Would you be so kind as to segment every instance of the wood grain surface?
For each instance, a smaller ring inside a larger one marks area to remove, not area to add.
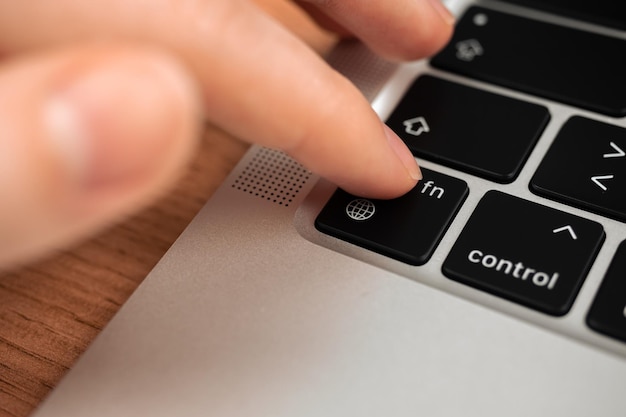
[[[223,180],[246,150],[248,145],[211,126],[207,126],[196,155],[187,172],[174,189],[154,205],[86,242],[82,242],[65,252],[52,255],[47,259],[11,272],[0,273],[0,417],[26,417],[54,387],[132,293]],[[319,30],[286,0],[255,0],[265,9],[319,52],[327,50],[334,40],[332,36]]]

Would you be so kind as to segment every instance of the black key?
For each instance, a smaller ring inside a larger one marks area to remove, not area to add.
[[[522,91],[613,116],[626,116],[626,40],[601,35],[515,16],[478,7],[471,7],[459,22],[451,42],[431,62],[433,66]]]
[[[591,266],[604,239],[603,227],[595,222],[496,191],[489,191],[482,199],[472,215],[443,265],[443,272],[447,277],[549,314],[559,316],[568,312]]]
[[[626,342],[626,240],[620,244],[620,245],[605,276],[587,317],[587,324],[593,329],[599,332]]]
[[[316,219],[315,225],[320,231],[409,264],[420,265],[428,261],[444,233],[468,194],[467,185],[464,181],[422,168],[423,178],[414,189],[402,197],[392,200],[369,200],[356,197],[338,189]]]
[[[566,0],[500,0],[546,11],[561,15],[623,30],[626,30],[626,8],[623,1],[609,0],[578,1]]]
[[[511,182],[515,179],[549,119],[547,108],[428,76],[422,76],[412,85],[387,121],[388,125],[402,138],[415,155],[501,183]]]
[[[577,116],[570,119],[565,123],[543,160],[530,183],[531,190],[540,195],[607,216],[622,221],[626,221],[626,129]]]

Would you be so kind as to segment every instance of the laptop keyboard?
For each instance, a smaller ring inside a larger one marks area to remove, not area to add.
[[[550,316],[566,316],[570,310],[607,237],[605,227],[597,221],[541,204],[541,197],[626,223],[626,129],[610,122],[626,116],[626,40],[476,6],[468,8],[459,20],[452,41],[430,63],[439,71],[495,85],[584,110],[562,123],[551,145],[526,186],[539,198],[534,201],[514,196],[501,186],[485,192],[444,258],[440,268],[444,277]],[[421,75],[409,86],[386,122],[403,139],[416,157],[442,166],[488,180],[495,185],[514,183],[551,120],[550,109],[537,100],[519,99],[432,75]],[[461,179],[425,168],[423,180],[409,194],[392,201],[366,200],[338,189],[316,218],[315,225],[319,231],[411,265],[426,265],[473,187]],[[588,328],[626,343],[626,235],[620,227],[621,246],[605,269],[605,275],[586,318]],[[614,23],[626,20],[623,16],[609,16]],[[596,121],[590,111],[600,115]]]

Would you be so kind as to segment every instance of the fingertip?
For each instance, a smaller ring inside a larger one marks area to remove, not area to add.
[[[360,132],[352,136],[352,130],[337,134],[342,140],[334,140],[324,143],[318,140],[307,141],[290,154],[313,171],[328,179],[347,192],[362,197],[380,199],[391,199],[399,197],[412,190],[422,178],[422,173],[414,157],[403,141],[374,115],[366,111],[358,113],[360,123],[368,126],[364,131],[367,136]],[[334,126],[338,132],[342,131],[341,126]]]
[[[367,182],[362,180],[362,178],[356,178],[348,183],[344,183],[343,188],[347,191],[359,196],[380,199],[391,199],[399,197],[405,194],[415,187],[423,177],[421,170],[416,160],[404,142],[396,135],[394,131],[387,126],[383,124],[383,129],[389,153],[393,155],[390,159],[389,165],[386,167],[384,175],[377,175],[374,182]]]
[[[355,158],[360,159],[362,175],[354,175],[354,172],[345,171],[346,176],[342,181],[341,188],[358,196],[379,199],[392,199],[402,196],[414,188],[423,177],[421,170],[413,154],[401,138],[390,128],[385,124],[378,120],[381,129],[371,129],[371,132],[379,131],[380,135],[373,135],[369,144],[370,155],[364,152],[355,152]]]
[[[405,168],[409,177],[416,182],[422,179],[422,173],[414,157],[404,142],[397,136],[393,130],[386,125],[383,125],[384,132],[390,147],[397,156],[400,161]]]

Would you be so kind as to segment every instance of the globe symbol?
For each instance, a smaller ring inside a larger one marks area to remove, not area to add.
[[[366,220],[370,218],[374,215],[375,211],[375,205],[371,201],[364,199],[355,199],[350,202],[346,207],[346,214],[352,219],[358,221],[362,221]]]

